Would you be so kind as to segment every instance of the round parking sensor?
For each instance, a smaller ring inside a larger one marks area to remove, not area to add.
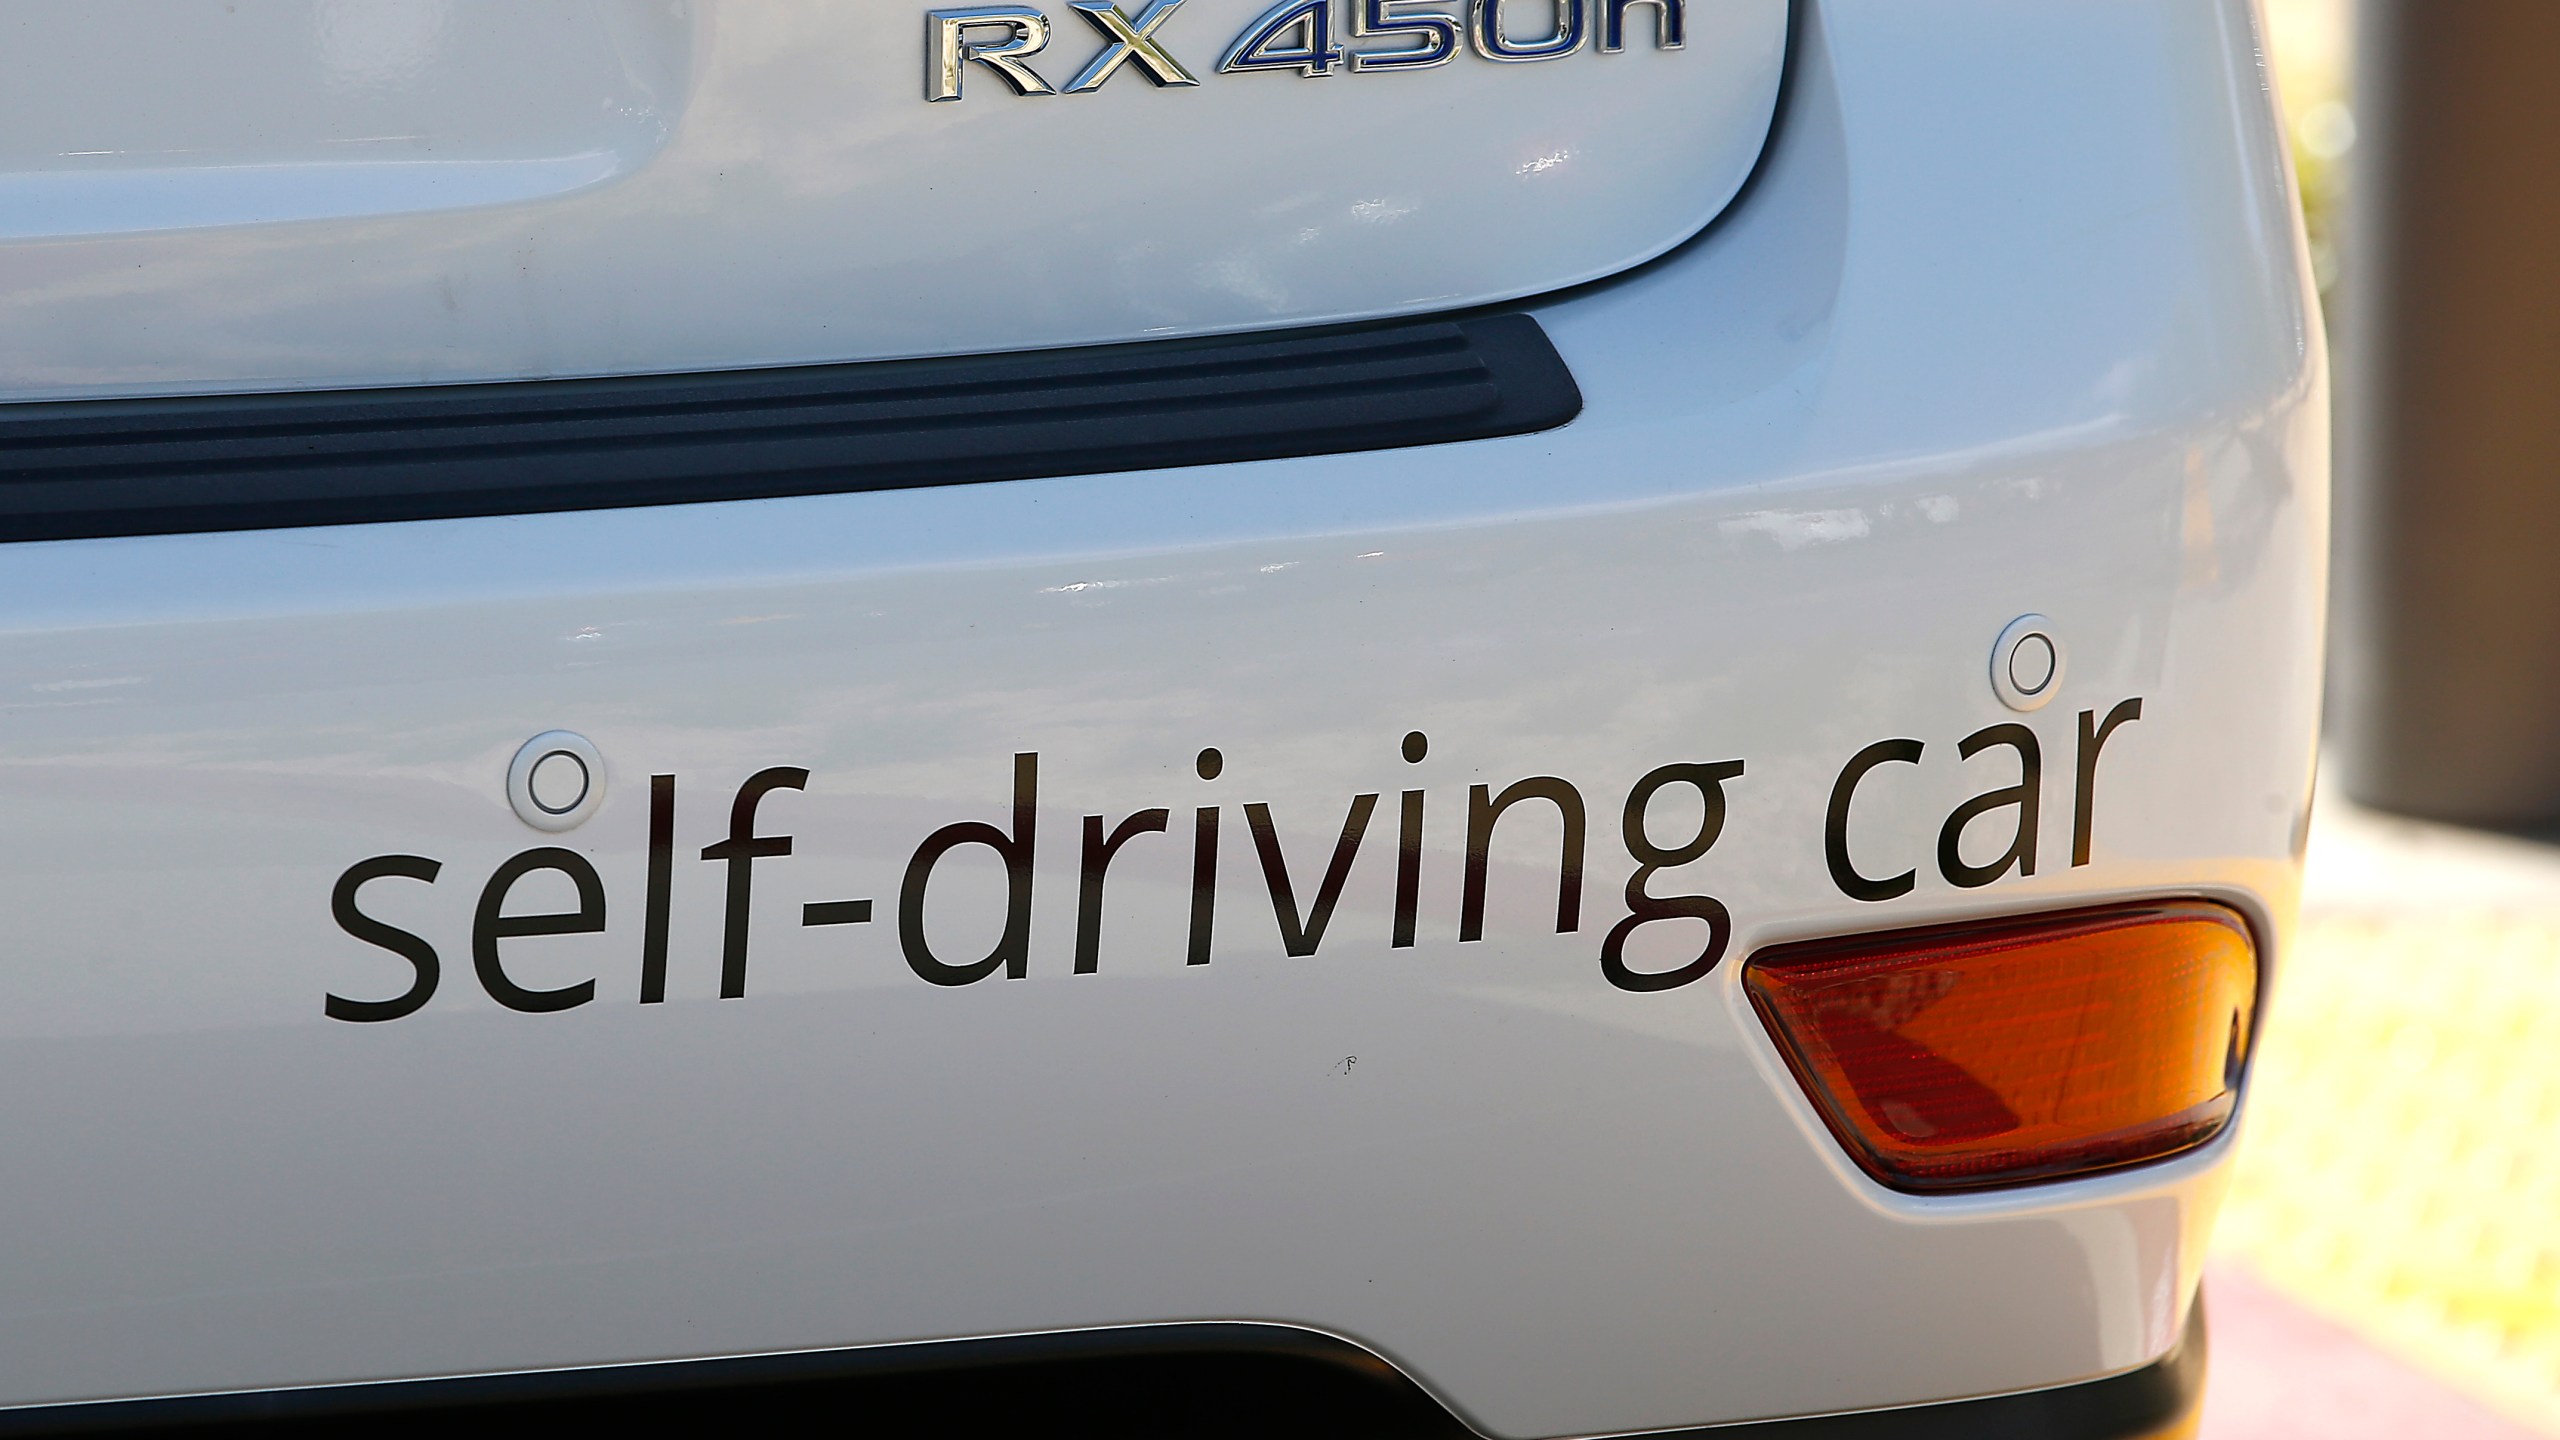
[[[605,788],[605,772],[601,755],[594,743],[573,731],[553,730],[532,737],[516,753],[509,766],[506,783],[508,801],[519,818],[532,827],[549,832],[565,831],[585,822],[601,804]]]
[[[2049,618],[2039,614],[2028,614],[2011,621],[1999,636],[1991,656],[1990,677],[1994,691],[2003,704],[2018,712],[2033,712],[2045,706],[2059,690],[2064,676],[2065,651],[2061,641],[2054,635]]]

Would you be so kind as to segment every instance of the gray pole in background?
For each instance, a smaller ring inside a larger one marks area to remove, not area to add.
[[[2363,0],[2357,55],[2358,124],[2339,329],[2339,471],[2331,717],[2338,777],[2355,800],[2387,810],[2477,825],[2538,829],[2560,824],[2560,0]]]

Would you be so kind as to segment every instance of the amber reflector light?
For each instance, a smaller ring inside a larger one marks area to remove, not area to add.
[[[1948,1191],[2055,1178],[2160,1158],[2203,1144],[2229,1121],[2251,1033],[2258,974],[2250,931],[2239,915],[2220,905],[2182,900],[1775,947],[1756,954],[1742,972],[1746,991],[1785,1058],[1835,1134],[1864,1168],[1891,1187],[1915,1191]]]

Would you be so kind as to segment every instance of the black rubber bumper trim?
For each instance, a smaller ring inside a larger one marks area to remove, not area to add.
[[[1572,376],[1533,317],[1513,313],[993,356],[584,380],[0,406],[0,540],[60,539],[507,514],[914,487],[1373,450],[1531,432],[1565,424],[1583,404]]]
[[[215,1437],[230,1433],[390,1436],[454,1433],[455,1427],[613,1425],[839,1428],[941,1435],[1302,1436],[1475,1440],[1475,1434],[1388,1361],[1346,1340],[1284,1325],[1178,1324],[613,1368],[0,1410],[0,1433]],[[2154,1366],[2106,1380],[2038,1392],[1851,1415],[1656,1433],[1646,1440],[2144,1440],[2177,1432],[2200,1407],[2207,1351],[2200,1303],[2178,1348]]]
[[[0,1410],[0,1435],[189,1436],[204,1440],[227,1435],[436,1436],[630,1425],[798,1433],[977,1435],[1229,1435],[1472,1436],[1450,1413],[1393,1365],[1349,1341],[1297,1327],[1254,1323],[1186,1323],[595,1368]]]

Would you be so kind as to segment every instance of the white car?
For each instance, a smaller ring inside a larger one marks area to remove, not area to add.
[[[2143,1435],[2190,1423],[2201,1371],[2196,1292],[2258,1014],[2292,928],[2319,688],[2327,492],[2326,369],[2257,18],[2248,0],[1025,0],[959,7],[789,0],[0,0],[0,916],[0,1422],[30,1428],[425,1412],[733,1416],[760,1402],[1146,1432],[1592,1436],[1739,1424],[1732,1436]]]

